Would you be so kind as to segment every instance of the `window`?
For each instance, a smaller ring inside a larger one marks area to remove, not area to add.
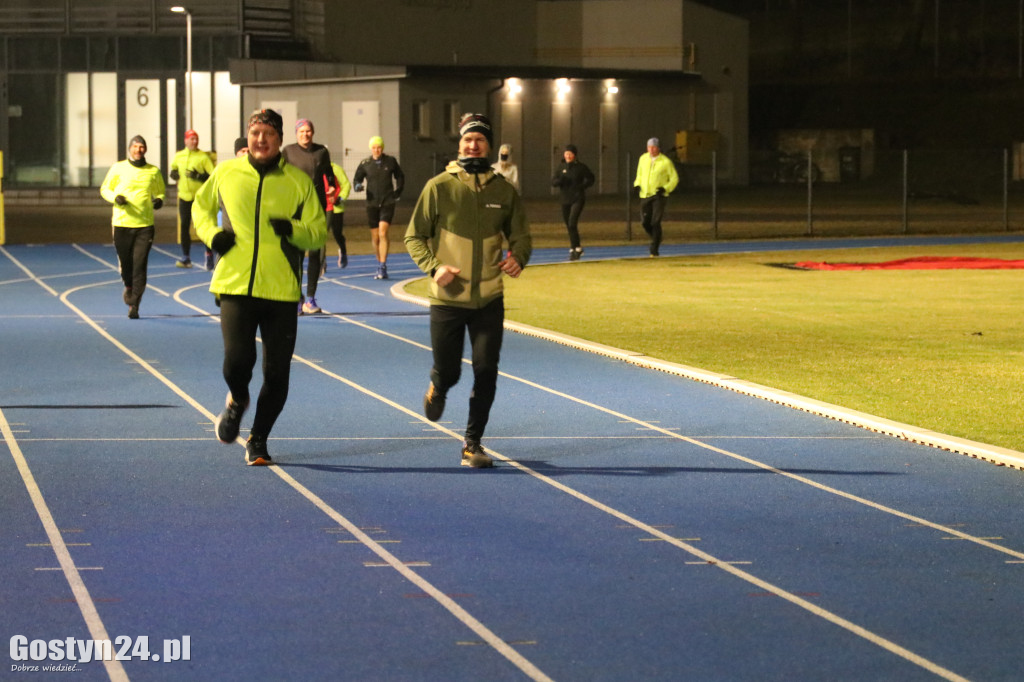
[[[417,100],[413,102],[412,121],[412,127],[414,135],[419,139],[428,139],[431,137],[430,130],[430,113],[429,102],[426,100]]]
[[[456,100],[446,100],[444,103],[445,129],[445,134],[452,139],[459,139],[459,124],[462,114],[460,101]]]

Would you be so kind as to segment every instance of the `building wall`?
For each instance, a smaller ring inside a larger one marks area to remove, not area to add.
[[[379,134],[385,141],[385,150],[404,166],[403,137],[398,119],[400,79],[302,84],[248,85],[243,88],[243,111],[247,113],[268,105],[280,111],[284,117],[284,144],[295,143],[294,126],[297,119],[304,118],[313,122],[315,130],[314,141],[328,147],[333,161],[344,168],[353,167],[369,154],[368,136],[352,139],[344,139],[345,122],[343,114],[344,102],[377,102],[379,126],[374,134]],[[289,103],[282,112],[279,103]],[[352,198],[362,198],[361,194],[353,193]]]
[[[336,0],[326,8],[324,42],[317,44],[318,51],[331,59],[352,63],[424,65],[464,65],[481,64],[496,65],[529,64],[533,59],[536,4],[535,0],[515,0],[500,2],[493,0],[376,0],[360,3],[343,3]]]
[[[496,126],[495,147],[499,145],[499,118],[488,106],[487,91],[495,87],[498,81],[486,79],[458,78],[422,78],[403,80],[400,90],[400,102],[398,112],[399,126],[403,133],[403,146],[406,152],[402,165],[407,177],[406,196],[413,202],[426,180],[442,171],[448,161],[457,158],[458,144],[457,123],[463,113],[483,113],[493,120]],[[413,110],[416,105],[428,111],[429,125],[422,135],[415,133],[413,123]]]
[[[700,84],[685,80],[635,78],[618,83],[620,137],[622,150],[643,150],[645,141],[652,136],[660,138],[666,152],[673,147],[676,130],[718,131],[717,178],[726,183],[744,184],[748,181],[749,113],[747,92],[749,85],[749,29],[747,21],[696,3],[677,0],[582,0],[578,2],[538,3],[538,60],[553,65],[615,70],[632,69],[664,73],[692,72],[700,75]],[[599,138],[590,114],[599,110],[600,92],[591,94],[587,100],[574,99],[574,125],[578,125],[580,139],[595,141]],[[695,168],[689,175],[694,181],[707,182],[710,177],[710,168]]]
[[[539,3],[537,60],[541,63],[599,68],[665,70],[676,70],[685,68],[684,46],[681,40],[684,8],[692,4],[681,0],[582,0],[578,2]]]
[[[582,0],[574,2],[463,0],[379,0],[349,12],[349,3],[325,2],[323,47],[336,62],[289,62],[249,59],[230,60],[231,83],[222,82],[223,65],[241,49],[237,36],[211,36],[197,9],[193,51],[197,75],[203,73],[236,100],[197,120],[204,148],[214,147],[223,158],[250,111],[263,102],[285,103],[291,117],[311,118],[317,127],[316,139],[343,159],[366,155],[366,140],[344,140],[345,102],[375,102],[388,152],[399,158],[414,184],[423,182],[456,153],[456,145],[444,119],[451,117],[451,101],[465,111],[482,111],[494,119],[498,133],[494,144],[512,140],[527,196],[550,196],[550,176],[566,143],[576,143],[583,159],[602,179],[600,191],[623,191],[629,154],[639,155],[652,134],[672,143],[676,130],[719,130],[724,148],[718,176],[725,182],[746,181],[746,22],[683,0]],[[150,34],[88,37],[4,38],[1,76],[7,88],[0,96],[0,108],[11,112],[0,129],[0,142],[14,138],[34,142],[6,147],[5,161],[25,168],[7,168],[13,184],[95,184],[109,153],[94,140],[86,144],[70,134],[71,119],[81,107],[69,107],[64,86],[68,73],[116,75],[118,155],[131,132],[124,127],[125,79],[159,79],[166,110],[152,141],[162,141],[161,163],[165,165],[186,127],[181,82],[186,51],[179,17],[149,2]],[[404,68],[386,64],[453,65],[484,66],[499,77],[408,78]],[[559,103],[552,74],[559,65],[586,71],[586,78],[569,82],[572,91]],[[523,94],[511,101],[501,78],[543,69],[545,76],[523,80]],[[618,94],[608,93],[603,69],[635,74],[617,82]],[[431,113],[428,134],[413,130],[415,106]],[[292,121],[286,121],[286,142],[292,141]],[[42,172],[38,179],[24,174],[37,167]],[[685,72],[693,67],[703,80]],[[516,120],[502,122],[503,111]]]
[[[749,177],[749,24],[745,21],[695,3],[687,3],[683,38],[695,44],[694,64],[708,87],[695,98],[695,111],[689,122],[692,130],[711,130],[720,132],[718,155],[719,177],[736,184],[747,184]]]

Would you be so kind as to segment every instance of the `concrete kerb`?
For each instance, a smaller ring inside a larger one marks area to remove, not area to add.
[[[582,339],[506,319],[505,328],[511,331],[543,339],[588,352],[620,360],[637,366],[661,371],[733,391],[907,441],[983,460],[998,466],[1005,466],[1024,471],[1024,453],[953,436],[871,415],[725,375],[651,357],[641,353],[590,342]],[[428,299],[405,292],[405,286],[419,278],[411,278],[392,285],[390,292],[396,299],[425,307],[429,306]]]

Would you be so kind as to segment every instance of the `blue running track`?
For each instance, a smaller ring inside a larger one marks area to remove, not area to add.
[[[638,680],[1024,680],[1024,480],[1021,471],[892,437],[724,388],[524,334],[506,333],[497,399],[484,445],[500,460],[492,471],[459,467],[459,447],[471,380],[468,366],[437,425],[420,415],[430,362],[427,310],[391,295],[393,281],[419,275],[405,254],[392,256],[390,281],[375,281],[370,257],[354,257],[346,270],[329,269],[317,298],[326,313],[301,317],[289,401],[268,443],[275,467],[245,467],[242,444],[220,445],[211,426],[225,399],[221,339],[207,271],[175,269],[174,254],[159,245],[150,258],[150,284],[137,321],[127,319],[112,246],[70,245],[0,247],[0,432],[0,536],[3,542],[0,631],[9,648],[0,679],[39,679],[45,665],[75,669],[71,680],[633,681]],[[857,239],[665,245],[661,256],[729,251],[864,246],[883,242]],[[647,257],[638,247],[588,249],[585,258]],[[112,642],[113,660],[92,660],[96,642]],[[565,260],[560,249],[538,253],[535,263]]]

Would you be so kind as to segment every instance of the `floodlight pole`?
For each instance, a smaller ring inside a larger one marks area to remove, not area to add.
[[[813,150],[808,148],[807,153],[807,221],[806,234],[809,236],[813,235],[813,168]]]
[[[712,235],[713,239],[717,240],[719,236],[718,205],[717,166],[717,150],[712,150],[711,179],[711,183]]]
[[[630,171],[632,160],[632,155],[628,151],[626,156],[625,173],[626,197],[626,222],[625,237],[627,241],[632,241],[632,186],[630,182]]]
[[[193,127],[192,81],[193,83],[192,70],[192,13],[188,8],[181,6],[175,6],[170,8],[172,12],[185,14],[186,20],[186,49],[187,53],[186,80],[186,108],[187,128],[191,130]]]

